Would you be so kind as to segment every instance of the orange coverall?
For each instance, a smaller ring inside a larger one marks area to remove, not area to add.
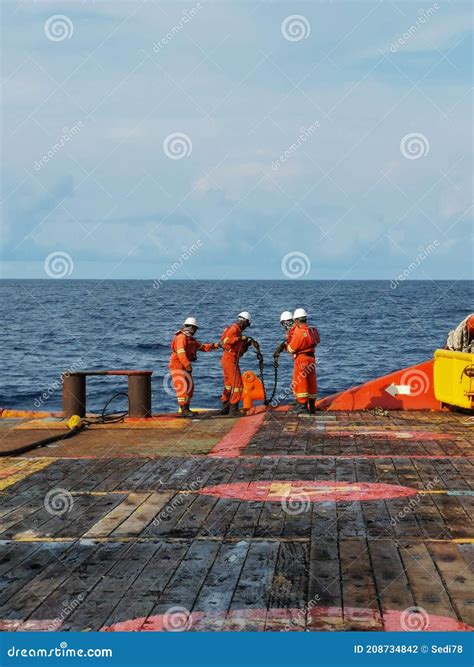
[[[198,351],[207,352],[217,348],[216,344],[212,343],[201,343],[192,336],[186,334],[179,330],[175,335],[171,344],[172,353],[170,354],[169,366],[174,388],[177,395],[178,405],[183,406],[189,404],[194,392],[194,382],[192,376],[192,362],[196,360]]]
[[[293,326],[289,333],[287,344],[287,349],[293,356],[294,360],[293,385],[293,391],[297,402],[304,404],[310,399],[315,399],[317,394],[316,366],[315,365],[315,347],[320,341],[319,333],[315,327],[310,327],[305,323]]]
[[[223,345],[223,353],[221,361],[223,370],[224,380],[224,389],[220,399],[222,403],[238,404],[242,396],[243,384],[239,364],[239,359],[248,349],[251,342],[247,339],[242,340],[242,331],[236,322],[225,329],[221,336],[221,340]]]

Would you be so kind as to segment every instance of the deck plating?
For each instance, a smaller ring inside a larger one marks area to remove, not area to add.
[[[3,554],[0,569],[5,583],[0,600],[1,629],[25,630],[279,630],[409,630],[415,622],[424,630],[465,630],[474,624],[472,589],[472,465],[473,445],[472,426],[465,416],[452,413],[400,412],[378,417],[369,412],[324,413],[312,420],[283,411],[257,415],[245,420],[191,421],[163,419],[142,429],[135,423],[93,428],[71,440],[21,457],[0,461],[1,494],[0,537]],[[6,450],[45,435],[48,423],[16,419],[0,419],[1,446]],[[228,489],[244,491],[229,495]]]

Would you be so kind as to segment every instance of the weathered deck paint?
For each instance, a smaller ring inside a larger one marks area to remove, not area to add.
[[[357,501],[387,499],[416,495],[417,491],[404,486],[377,483],[323,482],[318,481],[282,480],[277,482],[273,481],[246,482],[205,487],[199,490],[199,494],[223,498],[231,498],[242,500],[270,502],[277,501],[292,503],[350,501]]]
[[[472,595],[474,550],[473,509],[474,440],[471,420],[454,413],[398,412],[386,416],[363,412],[319,413],[314,419],[289,412],[257,413],[256,417],[240,420],[161,420],[143,429],[130,422],[110,428],[96,427],[71,440],[16,458],[2,459],[0,469],[7,484],[1,492],[0,533],[2,593],[0,600],[0,629],[25,630],[245,630],[279,631],[364,630],[423,630],[469,630],[474,624]],[[45,436],[49,424],[16,417],[2,421],[0,448],[8,449]],[[207,494],[208,488],[264,490],[264,495],[246,499]],[[65,512],[48,512],[46,498],[52,490],[62,494]],[[409,489],[411,495],[393,496],[393,490]],[[309,493],[310,502],[301,502],[301,492]]]
[[[213,457],[220,456],[218,457],[234,458],[239,456],[243,451],[255,433],[257,433],[265,418],[265,414],[263,412],[254,416],[244,418],[237,421],[232,428],[210,452],[209,456]]]

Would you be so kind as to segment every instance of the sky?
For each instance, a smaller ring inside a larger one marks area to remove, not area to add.
[[[413,1],[209,2],[102,1],[8,2],[2,4],[2,274],[3,278],[289,279],[472,279],[472,5],[461,0]]]

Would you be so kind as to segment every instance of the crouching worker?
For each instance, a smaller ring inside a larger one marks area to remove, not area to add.
[[[239,362],[240,358],[246,353],[252,341],[242,333],[245,329],[251,326],[251,317],[249,313],[245,311],[238,314],[237,321],[225,329],[221,337],[223,352],[221,363],[222,363],[224,382],[224,388],[221,397],[222,406],[221,414],[230,414],[237,416],[242,414],[239,410],[239,403],[242,397],[243,386]]]
[[[315,414],[315,403],[317,392],[316,367],[315,360],[315,347],[320,341],[319,333],[315,327],[307,326],[307,312],[302,308],[297,308],[293,315],[294,325],[290,331],[287,342],[287,349],[294,357],[293,390],[298,405],[297,410],[301,412],[307,411],[311,414]]]
[[[194,383],[192,375],[192,362],[196,361],[198,351],[207,352],[221,347],[219,343],[200,343],[194,336],[198,328],[198,323],[194,317],[188,317],[185,321],[182,329],[175,333],[171,346],[172,351],[169,363],[169,367],[181,414],[188,417],[194,414],[190,409],[190,404],[194,391]]]

